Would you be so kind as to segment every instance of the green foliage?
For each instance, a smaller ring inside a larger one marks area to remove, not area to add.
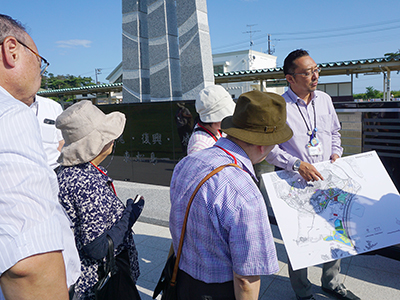
[[[364,93],[357,94],[353,94],[353,98],[356,99],[362,99],[366,100],[370,99],[383,98],[383,92],[381,92],[375,89],[371,86],[366,88],[366,92]],[[394,98],[400,98],[400,91],[391,91],[391,95],[392,94]]]
[[[356,99],[366,99],[366,97],[365,93],[360,93],[358,94],[353,94],[353,98]]]
[[[400,48],[397,52],[391,53],[385,53],[384,55],[386,59],[400,58]]]
[[[366,86],[366,91],[365,96],[366,94],[367,99],[380,98],[384,97],[383,96],[383,93],[375,89],[371,86],[367,87]]]
[[[392,93],[395,99],[396,98],[400,98],[400,91],[392,91]]]
[[[91,85],[94,85],[93,79],[90,77],[83,77],[79,76],[77,77],[72,75],[66,74],[68,75],[60,75],[54,76],[54,74],[52,73],[45,74],[42,78],[41,88],[46,89],[54,89],[73,88]]]

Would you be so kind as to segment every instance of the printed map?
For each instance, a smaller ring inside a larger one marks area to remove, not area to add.
[[[263,174],[262,178],[291,262],[294,270],[349,256],[378,249],[400,243],[400,196],[376,153],[373,151],[338,159],[335,163],[323,162],[314,165],[324,177],[324,181],[307,182],[296,172],[281,171]]]

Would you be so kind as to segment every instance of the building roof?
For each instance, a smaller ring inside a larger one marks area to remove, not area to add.
[[[120,62],[118,66],[114,68],[112,72],[106,77],[106,80],[110,80],[114,75],[118,73],[122,73],[122,62]]]
[[[383,71],[400,71],[400,58],[375,58],[371,59],[364,59],[347,61],[343,61],[324,63],[319,63],[318,66],[322,68],[320,76],[341,75],[346,75],[364,73],[380,73]],[[236,71],[214,74],[215,79],[215,83],[239,82],[244,81],[261,80],[274,79],[278,81],[285,80],[282,66],[277,68],[273,68],[253,70]]]
[[[37,94],[41,96],[45,96],[49,97],[53,96],[56,97],[62,95],[73,95],[86,93],[88,94],[92,93],[111,92],[117,92],[122,91],[123,83],[114,83],[112,84],[107,84],[93,85],[74,88],[68,88],[52,90],[43,90],[38,92]]]

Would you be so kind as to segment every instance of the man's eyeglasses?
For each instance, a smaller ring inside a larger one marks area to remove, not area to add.
[[[314,75],[312,74],[319,73],[320,73],[321,69],[322,68],[318,67],[317,68],[301,73],[292,73],[290,74],[294,76],[297,75],[302,75],[306,77],[310,77]]]
[[[41,71],[40,75],[42,76],[46,70],[50,63],[44,58],[37,53],[32,49],[25,44],[20,41],[17,39],[16,39],[19,43],[28,49],[39,58],[40,58],[41,64]],[[0,45],[4,43],[2,42],[1,42]]]
[[[40,75],[42,76],[46,70],[49,65],[49,62],[44,58],[37,53],[32,49],[23,43],[21,41],[17,40],[19,43],[28,49],[34,54],[38,57],[40,58],[41,62],[41,71]]]

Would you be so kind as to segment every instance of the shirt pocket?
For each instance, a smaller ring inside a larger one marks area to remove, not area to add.
[[[317,117],[317,136],[318,138],[318,133],[321,133],[325,135],[331,136],[333,118],[332,114],[324,114],[326,115],[321,115]]]
[[[48,143],[54,143],[58,142],[57,139],[56,133],[56,129],[55,124],[50,124],[42,123],[41,126],[41,130],[42,138],[43,142]]]

